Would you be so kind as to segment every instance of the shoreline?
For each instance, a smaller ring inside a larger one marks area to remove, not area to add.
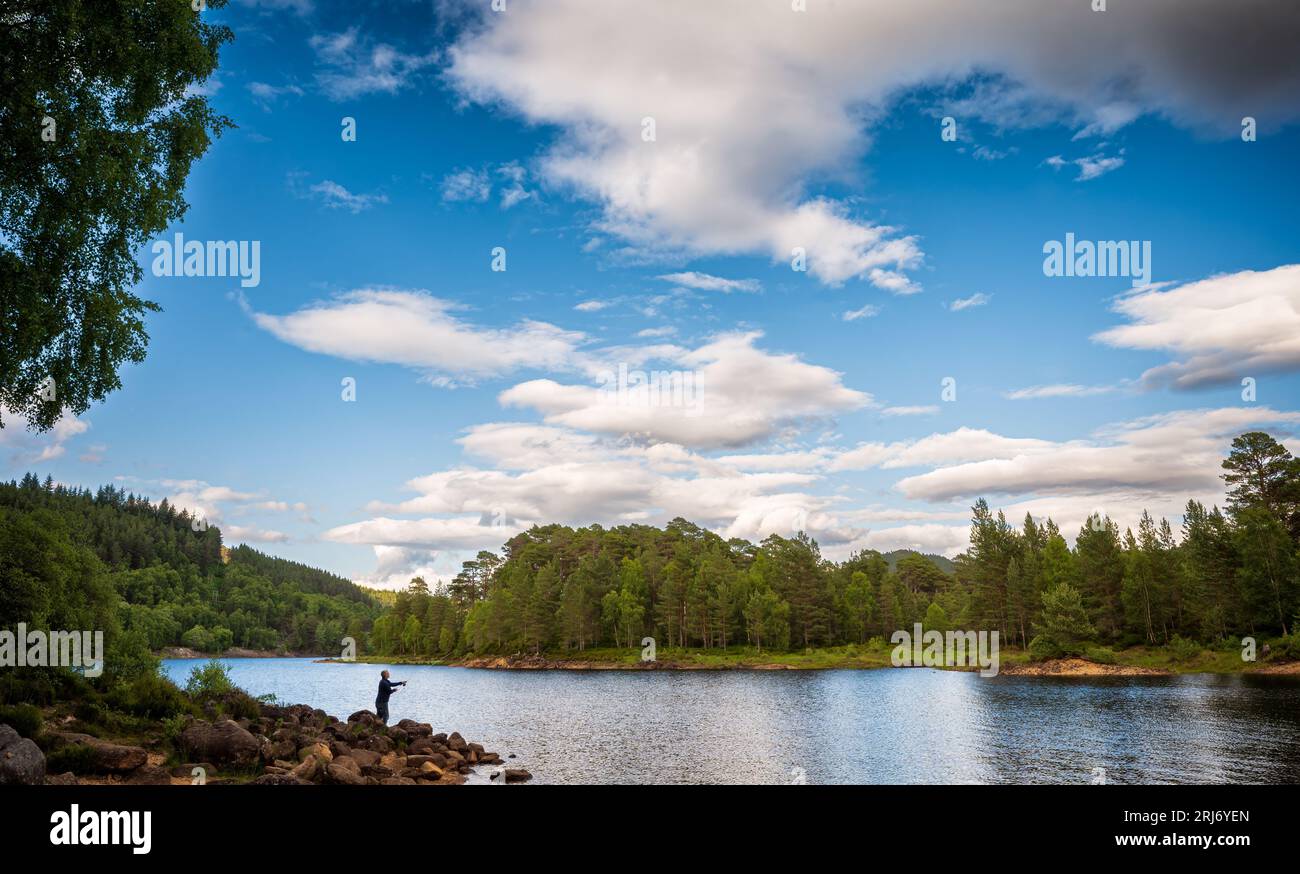
[[[765,671],[868,670],[895,668],[886,655],[882,657],[846,656],[832,659],[800,656],[784,661],[751,659],[741,656],[726,660],[716,657],[709,661],[672,658],[647,662],[605,657],[533,656],[476,656],[450,660],[364,655],[350,661],[371,664],[455,667],[482,670],[540,671],[544,670],[591,671]],[[1226,667],[1222,659],[1216,662],[1199,659],[1181,663],[1156,664],[1127,660],[1106,663],[1080,658],[1066,658],[1032,662],[1022,653],[1014,652],[1000,664],[999,675],[1016,676],[1083,677],[1119,676],[1173,676],[1184,674],[1300,676],[1300,661],[1257,663]],[[937,666],[932,669],[971,672],[979,668]],[[316,659],[320,663],[345,662],[333,657]]]

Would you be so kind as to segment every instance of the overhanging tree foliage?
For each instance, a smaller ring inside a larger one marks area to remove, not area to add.
[[[120,386],[119,365],[144,359],[148,339],[142,318],[157,305],[136,296],[131,289],[143,277],[134,255],[141,245],[184,215],[183,187],[192,165],[230,121],[214,112],[197,88],[216,70],[219,47],[233,36],[228,28],[205,23],[188,2],[177,0],[11,0],[0,5],[0,413],[27,419],[33,429],[48,430],[66,410],[76,415]],[[208,9],[224,6],[226,0],[206,0]]]

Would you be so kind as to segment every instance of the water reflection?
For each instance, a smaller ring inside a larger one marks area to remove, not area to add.
[[[391,702],[393,720],[412,717],[516,756],[543,783],[1089,783],[1101,767],[1107,783],[1300,783],[1300,681],[1290,677],[1212,676],[1065,679],[1014,677],[981,678],[974,674],[918,669],[803,672],[630,672],[488,671],[434,667],[389,666],[396,678],[411,681]],[[254,694],[272,693],[285,701],[310,703],[340,717],[372,705],[380,665],[317,664],[305,659],[229,660],[234,680]],[[173,660],[164,665],[182,683],[195,661]]]

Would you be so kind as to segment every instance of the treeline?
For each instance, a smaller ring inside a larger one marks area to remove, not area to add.
[[[19,482],[0,483],[0,628],[13,630],[21,621],[31,629],[104,630],[107,675],[135,675],[156,663],[150,652],[166,646],[184,646],[215,653],[236,646],[257,649],[337,653],[347,633],[361,640],[382,608],[358,587],[342,577],[263,554],[243,545],[223,553],[220,529],[199,524],[187,512],[106,486],[96,491],[65,487],[29,474]]]
[[[1267,434],[1253,432],[1237,437],[1223,466],[1229,501],[1226,512],[1189,500],[1180,532],[1144,513],[1136,530],[1122,530],[1102,513],[1092,516],[1079,531],[1072,549],[1051,518],[1014,526],[980,499],[973,508],[970,548],[945,569],[915,552],[900,558],[865,550],[838,564],[822,558],[817,543],[802,533],[792,538],[771,535],[760,544],[722,537],[679,518],[662,529],[643,525],[573,528],[558,525],[538,526],[507,541],[501,555],[482,551],[453,581],[434,590],[418,577],[372,626],[370,651],[413,657],[637,646],[644,635],[664,646],[726,649],[741,644],[767,649],[798,649],[868,642],[921,622],[928,628],[998,629],[1005,644],[1025,646],[1043,656],[1100,647],[1222,641],[1240,635],[1288,635],[1300,609],[1300,462]]]

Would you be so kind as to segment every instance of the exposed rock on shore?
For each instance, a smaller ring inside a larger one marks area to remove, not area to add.
[[[1018,665],[1013,665],[1001,668],[999,673],[1005,675],[1034,676],[1169,676],[1170,672],[1158,669],[1127,665],[1102,664],[1079,658],[1063,658]]]
[[[0,725],[0,785],[40,785],[45,781],[46,769],[45,756],[34,742],[21,736],[10,725]]]
[[[463,783],[477,766],[489,766],[504,773],[505,782],[521,782],[532,777],[522,769],[504,769],[503,757],[456,734],[434,733],[431,725],[407,719],[386,727],[372,711],[353,712],[345,723],[307,705],[284,706],[261,704],[258,718],[209,722],[191,718],[175,739],[176,749],[187,763],[168,769],[164,753],[71,732],[49,731],[41,739],[50,755],[61,750],[60,759],[75,772],[46,777],[46,757],[39,747],[7,726],[0,726],[0,783],[66,784],[89,783],[169,784],[248,782],[263,785],[453,785]]]

